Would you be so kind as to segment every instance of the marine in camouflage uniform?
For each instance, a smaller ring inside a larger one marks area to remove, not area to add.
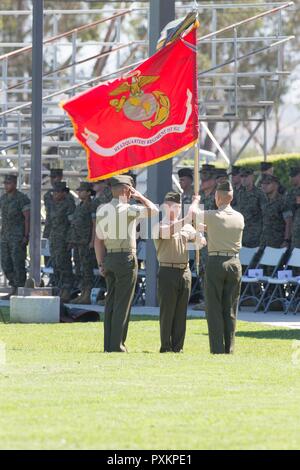
[[[4,180],[5,192],[0,199],[1,223],[1,263],[3,271],[10,284],[13,288],[11,294],[6,297],[7,298],[17,293],[17,288],[24,286],[26,279],[26,271],[25,266],[26,254],[26,250],[29,239],[29,229],[30,199],[23,193],[16,189],[17,181],[17,176],[13,175],[7,175]]]
[[[93,210],[92,213],[92,217],[95,222],[96,220],[96,213],[99,206],[109,203],[112,199],[112,195],[110,187],[107,180],[102,180],[94,183],[93,184],[93,189],[96,194],[92,201]]]
[[[182,168],[178,171],[179,183],[180,185],[183,192],[182,191],[181,197],[182,209],[182,213],[183,217],[187,213],[188,209],[192,202],[194,193],[193,180],[193,170],[190,168]]]
[[[53,191],[53,203],[50,208],[49,217],[50,230],[49,237],[51,258],[53,263],[54,275],[58,282],[58,285],[61,289],[61,301],[66,302],[70,301],[71,290],[73,283],[73,277],[71,257],[71,250],[68,243],[68,237],[70,225],[75,208],[75,203],[71,207],[70,200],[66,197],[68,189],[65,182],[59,182],[54,184]]]
[[[259,178],[256,183],[257,188],[261,190],[262,190],[262,182],[264,177],[269,175],[274,176],[274,169],[273,164],[274,163],[265,161],[260,163],[260,174]],[[286,190],[281,184],[279,181],[278,193],[282,195],[285,194]]]
[[[92,201],[92,212],[93,234],[93,243],[95,239],[96,229],[96,216],[97,210],[101,205],[108,204],[112,199],[112,194],[109,182],[109,180],[101,180],[93,183],[93,189],[96,194]],[[105,302],[105,295],[104,293],[106,289],[106,284],[105,279],[102,275],[98,283],[98,287],[100,287],[100,291],[97,298],[97,303],[103,305]],[[98,269],[98,266],[95,254],[93,256],[93,264],[95,269]]]
[[[292,211],[290,205],[284,197],[279,192],[279,187],[280,183],[277,177],[270,175],[265,175],[262,180],[262,191],[267,195],[267,202],[264,206],[263,211],[263,226],[260,245],[263,247],[267,246],[275,248],[279,248],[283,246],[288,246],[289,240],[289,229],[292,216]]]
[[[49,237],[50,230],[49,219],[49,215],[51,208],[52,203],[53,205],[53,188],[56,182],[61,182],[63,178],[63,170],[61,169],[51,169],[50,172],[50,180],[52,188],[47,191],[44,195],[44,202],[46,213],[45,227],[44,228],[43,237],[48,239]],[[75,200],[73,196],[68,192],[67,194],[66,192],[66,199],[70,201],[70,207],[73,207],[75,203]]]
[[[263,209],[267,201],[265,194],[254,185],[254,170],[250,168],[241,169],[241,174],[243,189],[239,192],[238,197],[237,210],[244,216],[245,226],[243,234],[243,246],[252,248],[260,246],[260,240],[262,231]]]
[[[93,242],[93,227],[92,214],[93,208],[91,199],[92,191],[92,184],[85,182],[81,182],[80,186],[77,190],[79,195],[80,203],[76,208],[73,214],[70,227],[68,240],[72,246],[78,249],[81,272],[81,280],[80,284],[81,288],[81,295],[72,303],[81,304],[90,304],[90,298],[94,275],[93,276],[94,260],[95,258]]]
[[[231,172],[229,176],[231,176],[232,180],[233,192],[233,200],[231,204],[231,207],[236,210],[237,209],[238,197],[239,192],[241,191],[243,187],[242,186],[240,173],[241,167],[236,165],[232,165]]]
[[[291,248],[300,248],[300,167],[292,167],[290,170],[290,178],[293,188],[287,192],[285,197],[287,204],[289,204],[292,211],[293,217],[292,227],[291,234]]]

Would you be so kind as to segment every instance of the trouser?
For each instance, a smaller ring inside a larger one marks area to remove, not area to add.
[[[71,251],[68,247],[67,242],[60,239],[58,240],[50,240],[50,248],[51,258],[53,266],[54,272],[54,277],[58,285],[56,286],[65,289],[71,289],[73,285],[73,277],[71,257]]]
[[[94,262],[93,250],[86,244],[76,244],[76,251],[74,248],[74,252],[77,251],[78,255],[79,262],[80,282],[81,289],[85,289],[87,288],[91,289],[93,286],[94,274],[93,276]]]
[[[211,353],[215,354],[230,353],[234,353],[234,347],[236,322],[241,283],[241,267],[240,260],[234,257],[218,256],[209,256],[206,269],[206,280],[205,284],[206,294],[206,314],[208,326],[210,349]]]
[[[72,251],[72,255],[74,267],[74,277],[73,275],[74,286],[77,287],[81,284],[82,276],[82,265],[79,252],[79,247],[76,243]]]
[[[105,258],[104,263],[104,268],[106,272],[106,278],[107,292],[104,319],[104,352],[125,352],[126,349],[124,344],[126,340],[130,315],[131,304],[133,299],[137,278],[138,265],[136,255],[131,253],[108,253]]]
[[[165,352],[169,351],[178,352],[182,350],[184,342],[186,329],[186,322],[187,308],[191,290],[191,273],[189,267],[185,269],[181,269],[169,267],[160,267],[158,274],[158,297],[160,308],[160,330],[161,346],[160,351]]]
[[[7,241],[1,240],[1,265],[4,273],[9,282],[12,287],[23,287],[25,283],[26,279],[26,271],[25,267],[26,253],[26,246],[22,244],[21,240],[11,240]]]

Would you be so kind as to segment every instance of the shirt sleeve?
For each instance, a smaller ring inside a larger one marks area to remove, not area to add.
[[[128,216],[134,219],[137,218],[144,218],[148,217],[148,209],[141,205],[133,204],[128,206]]]
[[[24,194],[24,195],[21,202],[21,208],[22,212],[25,212],[30,210],[30,200],[27,195]]]
[[[97,237],[99,240],[103,240],[105,239],[101,226],[102,225],[96,222],[96,233]]]
[[[92,203],[92,211],[91,215],[93,220],[97,219],[96,218],[96,216],[97,210],[99,206],[98,201],[93,200]]]
[[[293,216],[292,206],[291,205],[288,200],[288,198],[283,198],[282,205],[282,213],[284,220],[286,220],[291,217]]]

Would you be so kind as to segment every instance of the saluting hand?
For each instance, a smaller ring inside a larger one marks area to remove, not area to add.
[[[134,188],[130,188],[131,194],[130,193],[131,198],[133,198],[137,200],[139,200],[143,198],[143,195],[138,191]]]

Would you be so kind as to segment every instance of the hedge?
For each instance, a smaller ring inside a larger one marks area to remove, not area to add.
[[[289,175],[289,171],[290,167],[295,166],[300,166],[300,154],[296,153],[286,154],[269,155],[266,161],[274,163],[274,174],[279,178],[281,182],[284,187],[289,188],[290,186]],[[260,168],[260,164],[263,160],[263,156],[258,157],[253,157],[240,159],[234,164],[244,167],[250,167],[254,168],[254,170],[259,172]],[[183,162],[185,166],[193,167],[193,160],[189,159]],[[224,163],[216,163],[216,167],[221,168],[226,167]]]
[[[274,167],[274,173],[280,180],[283,186],[290,187],[289,174],[289,169],[294,166],[300,166],[300,154],[295,153],[293,154],[284,154],[272,155],[268,156],[267,161],[273,163]],[[251,167],[258,171],[260,170],[260,164],[263,160],[263,157],[254,157],[252,158],[247,158],[238,160],[235,164],[244,167]]]

